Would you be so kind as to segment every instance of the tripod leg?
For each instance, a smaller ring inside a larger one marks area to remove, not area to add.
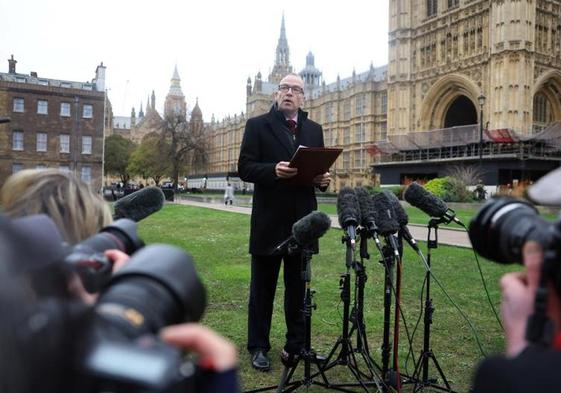
[[[286,365],[283,369],[280,380],[279,384],[276,391],[277,393],[281,393],[283,390],[286,383],[287,381],[288,383],[288,378],[289,367],[286,367]]]
[[[428,356],[429,357],[432,359],[434,364],[438,371],[441,378],[445,385],[449,392],[450,390],[451,392],[451,388],[447,379],[444,374],[444,373],[437,360],[433,352],[431,351]]]

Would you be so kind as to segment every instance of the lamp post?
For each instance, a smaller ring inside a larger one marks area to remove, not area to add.
[[[485,103],[486,97],[482,94],[478,97],[478,101],[480,106],[480,125],[479,129],[480,133],[479,146],[479,164],[480,168],[482,168],[483,146],[483,107]]]

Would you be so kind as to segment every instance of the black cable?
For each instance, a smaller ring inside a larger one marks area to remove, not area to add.
[[[504,333],[504,328],[501,321],[499,316],[492,302],[481,267],[478,257],[477,253],[472,249],[476,262],[476,263],[481,279],[486,296],[494,315],[500,327],[503,331]],[[463,223],[459,223],[464,229],[467,233],[467,229],[466,227]]]
[[[445,296],[449,301],[453,305],[468,324],[470,328],[477,343],[479,349],[483,357],[487,356],[483,348],[478,334],[472,322],[458,305],[456,304],[435,275],[434,274],[428,264],[424,256],[419,249],[418,254],[421,258],[425,266],[425,269],[435,281]]]
[[[414,337],[410,334],[403,308],[400,303],[399,310],[403,324],[407,337],[408,344],[409,346],[408,353],[411,353],[413,350],[413,339]],[[394,284],[391,276],[389,276],[390,289],[395,299],[397,297]],[[388,271],[388,267],[382,251],[379,247],[378,250],[382,258],[381,258],[384,263],[384,268]],[[421,318],[422,314],[422,308],[421,311],[419,318]],[[415,366],[417,365],[413,359]],[[407,372],[407,367],[405,364],[405,366]]]
[[[413,341],[423,315],[424,307],[424,293],[426,286],[427,279],[426,275],[425,275],[421,289],[420,294],[420,301],[419,316],[415,324],[411,337],[411,341]],[[408,367],[409,357],[413,360],[415,371],[417,368],[417,363],[416,363],[412,345],[411,345],[406,357],[405,364],[405,370],[409,373]]]

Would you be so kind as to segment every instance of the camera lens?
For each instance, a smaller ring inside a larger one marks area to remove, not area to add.
[[[177,323],[198,321],[202,317],[206,304],[206,293],[204,287],[197,274],[193,262],[192,257],[179,248],[166,245],[151,245],[142,249],[133,255],[126,265],[114,275],[99,299],[97,309],[99,314],[106,320],[111,320],[110,325],[119,330],[129,338],[136,338],[144,334],[156,334],[162,327]]]
[[[526,241],[535,240],[543,244],[545,240],[545,233],[551,224],[538,216],[537,209],[524,200],[504,197],[490,199],[481,209],[472,220],[469,227],[469,236],[475,251],[484,257],[493,261],[506,264],[513,263],[522,263],[522,247]]]
[[[77,244],[74,248],[73,252],[85,254],[96,252],[102,252],[109,249],[118,249],[130,255],[145,245],[137,234],[137,226],[135,222],[129,219],[120,219],[115,221],[110,225],[103,228],[101,232]]]

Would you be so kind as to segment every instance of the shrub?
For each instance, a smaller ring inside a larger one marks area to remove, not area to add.
[[[376,194],[381,192],[384,191],[390,191],[396,195],[399,199],[402,199],[403,191],[405,187],[404,186],[400,186],[380,187],[376,187],[366,186],[367,190],[372,194]]]
[[[448,177],[437,178],[433,179],[426,183],[425,188],[446,202],[468,202],[473,200],[473,195],[469,191],[464,183],[460,179],[447,176]]]

